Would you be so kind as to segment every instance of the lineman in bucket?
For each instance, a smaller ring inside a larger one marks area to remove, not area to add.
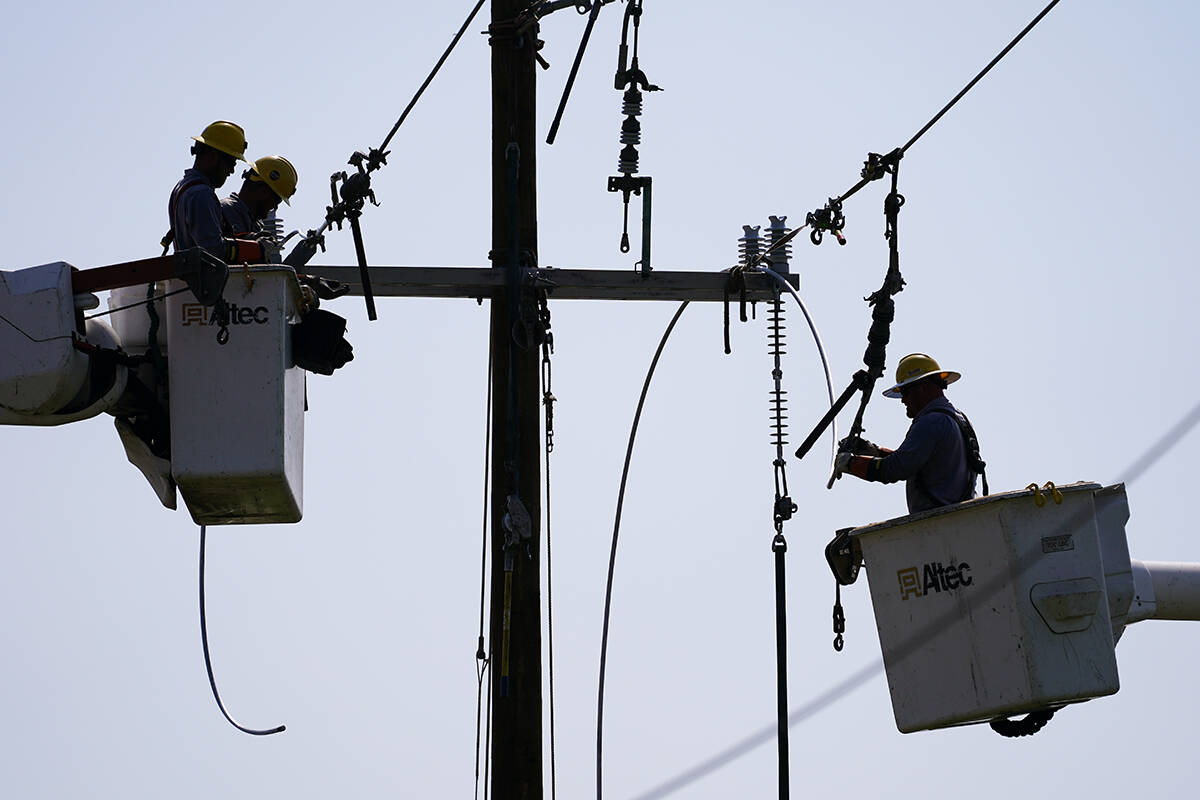
[[[222,220],[226,235],[231,237],[247,234],[254,238],[263,231],[262,221],[278,208],[281,201],[290,205],[290,199],[295,193],[298,181],[298,173],[286,158],[277,155],[262,157],[256,160],[243,173],[243,182],[241,188],[221,201]]]
[[[246,140],[244,130],[235,123],[219,120],[207,126],[200,136],[193,137],[191,152],[195,156],[193,166],[186,170],[170,195],[168,213],[171,227],[162,240],[164,255],[172,243],[178,251],[199,246],[227,263],[238,261],[261,261],[261,251],[257,243],[242,241],[223,235],[220,206],[215,193],[233,172],[237,161],[245,161]]]
[[[888,483],[905,480],[908,511],[912,514],[974,498],[976,477],[983,474],[985,464],[980,458],[977,438],[968,419],[945,398],[944,389],[961,377],[960,373],[941,369],[937,362],[927,354],[913,353],[901,359],[897,368],[896,385],[884,391],[883,396],[901,399],[912,423],[902,445],[893,451],[863,440],[857,442],[852,452],[839,452],[835,462],[835,476],[847,473],[864,480]],[[988,486],[984,476],[983,487],[986,495]]]

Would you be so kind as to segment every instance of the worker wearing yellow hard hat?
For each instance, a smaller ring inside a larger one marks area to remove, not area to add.
[[[910,514],[967,500],[975,496],[976,479],[983,474],[985,465],[980,457],[977,437],[968,419],[947,400],[943,391],[962,376],[958,372],[942,369],[936,360],[923,353],[912,353],[901,359],[896,370],[896,384],[883,392],[884,396],[901,400],[912,423],[903,443],[895,450],[883,448],[861,439],[854,441],[844,440],[835,461],[835,474],[848,473],[864,480],[886,483],[906,480],[906,499]]]
[[[225,261],[261,261],[261,251],[255,246],[243,245],[224,233],[219,203],[215,192],[233,172],[237,161],[245,161],[246,139],[244,130],[239,125],[219,119],[206,127],[200,135],[191,137],[194,141],[191,150],[194,160],[192,167],[186,170],[170,195],[168,210],[171,228],[163,239],[164,250],[173,243],[177,251],[199,246]]]
[[[239,191],[231,194],[221,201],[221,213],[227,235],[251,234],[256,235],[262,231],[262,221],[277,209],[280,202],[289,203],[297,188],[298,176],[294,167],[286,158],[277,155],[263,157],[256,160],[243,173],[243,182]]]

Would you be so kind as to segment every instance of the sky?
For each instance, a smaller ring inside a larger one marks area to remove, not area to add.
[[[196,597],[197,529],[185,512],[166,511],[125,457],[108,416],[57,428],[3,428],[4,558],[0,560],[0,775],[10,798],[471,796],[473,786],[488,311],[471,300],[384,299],[372,323],[357,298],[326,306],[347,317],[356,360],[335,375],[309,377],[302,523],[211,528],[208,543],[208,626],[216,676],[230,712],[249,727],[289,726],[281,736],[248,738],[221,719],[204,677]],[[1119,482],[1148,447],[1161,457],[1129,487],[1131,556],[1147,560],[1200,561],[1188,505],[1194,432],[1169,449],[1154,443],[1196,404],[1193,222],[1200,204],[1189,180],[1199,170],[1194,3],[1062,2],[981,84],[906,154],[900,174],[902,274],[888,361],[921,350],[964,376],[948,393],[977,428],[993,492],[1048,481]],[[323,219],[328,179],[353,151],[378,145],[470,9],[464,3],[209,3],[202,8],[133,2],[25,5],[0,31],[0,103],[10,110],[0,136],[4,270],[64,260],[82,269],[157,255],[168,193],[190,161],[189,139],[215,118],[243,124],[253,156],[284,153],[300,170],[299,192],[283,214],[288,229],[314,227]],[[1041,0],[800,3],[647,0],[641,32],[641,67],[664,91],[645,98],[641,172],[654,177],[654,267],[721,271],[734,263],[742,227],[782,213],[795,222],[856,182],[865,155],[902,145],[1043,7]],[[605,707],[605,795],[616,800],[645,794],[772,722],[775,714],[772,481],[765,318],[736,326],[724,355],[719,304],[693,304],[668,342],[645,408],[629,480],[614,589]],[[1037,737],[1007,741],[984,726],[904,735],[896,731],[885,679],[877,674],[791,730],[792,791],[867,797],[954,789],[984,800],[1021,793],[1108,797],[1193,792],[1198,627],[1150,620],[1128,629],[1118,648],[1120,693],[1064,709]],[[593,792],[597,673],[605,576],[620,470],[638,391],[674,304],[552,301],[556,408],[552,490],[557,791],[566,798]],[[399,133],[362,223],[367,255],[374,265],[484,266],[490,238],[489,51],[478,19]],[[845,590],[846,650],[831,650],[832,582],[821,552],[836,529],[902,515],[903,488],[844,480],[826,491],[828,440],[799,464],[790,454],[828,402],[816,350],[793,307],[784,372],[793,425],[787,472],[799,512],[788,524],[789,703],[796,709],[880,657],[866,581]],[[636,255],[619,253],[620,199],[604,189],[617,164],[620,96],[612,87],[622,6],[603,9],[555,144],[538,148],[540,263],[560,267],[631,269]],[[840,388],[859,367],[870,319],[863,297],[878,288],[887,265],[880,182],[846,202],[848,245],[798,243],[793,263]],[[776,751],[771,741],[672,795],[684,798],[773,795]],[[544,20],[538,127],[547,131],[584,25],[569,9]],[[877,396],[867,410],[867,437],[894,446],[908,427],[900,405]],[[333,232],[317,264],[353,264],[350,232]]]

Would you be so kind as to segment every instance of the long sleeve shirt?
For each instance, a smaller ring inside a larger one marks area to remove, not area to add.
[[[938,409],[946,409],[957,416],[957,412],[949,401],[942,397],[933,400],[921,410],[913,421],[903,443],[892,453],[873,462],[868,470],[868,479],[885,483],[906,480],[906,496],[909,514],[951,504],[974,497],[976,476],[968,466],[966,448],[961,431],[955,419]]]
[[[172,192],[169,207],[170,222],[174,235],[174,246],[177,251],[199,246],[222,260],[228,258],[228,248],[223,236],[220,207],[214,188],[201,171],[189,167]]]
[[[261,224],[253,219],[250,209],[237,193],[231,193],[229,196],[220,201],[220,210],[224,226],[225,235],[231,238],[238,234],[256,234],[262,230]]]

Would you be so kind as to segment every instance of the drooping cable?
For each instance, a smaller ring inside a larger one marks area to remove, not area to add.
[[[209,649],[206,619],[205,581],[206,545],[206,526],[201,524],[200,529],[199,562],[199,607],[203,654],[208,678],[214,699],[223,715],[232,726],[247,734],[258,736],[265,736],[280,733],[287,729],[283,724],[269,729],[252,729],[238,723],[227,711],[221,699],[214,676]]]
[[[541,385],[545,410],[545,502],[547,614],[548,648],[550,752],[551,799],[556,799],[556,750],[554,668],[554,631],[552,590],[553,584],[551,538],[551,485],[550,456],[554,448],[553,410],[556,399],[552,393],[552,374],[549,356],[550,345],[548,341],[543,343],[543,357],[541,373]]]
[[[481,580],[479,614],[479,630],[477,642],[476,660],[478,684],[476,717],[475,758],[475,798],[479,797],[479,768],[481,757],[482,698],[485,679],[489,671],[490,661],[487,654],[484,635],[489,506],[491,421],[492,407],[492,383],[491,376],[494,358],[493,348],[490,341],[486,379],[487,385],[487,396],[485,412],[484,469],[481,558]]]
[[[647,791],[635,796],[634,800],[661,800],[697,782],[774,738],[776,730],[773,721],[728,747]],[[1200,424],[1200,402],[1187,412],[1136,459],[1120,472],[1125,486],[1133,485]],[[884,671],[884,664],[881,658],[862,667],[833,686],[793,709],[789,715],[789,725],[794,728],[848,696]],[[901,656],[923,646],[950,621],[936,616],[930,624],[919,630],[901,651]],[[980,587],[982,596],[986,598],[1011,581],[1011,571],[1005,571],[1000,577]],[[1026,563],[1018,563],[1018,574],[1032,564],[1032,560]]]
[[[631,427],[618,495],[605,594],[601,648],[599,666],[596,753],[596,800],[602,800],[603,750],[603,719],[607,648],[615,561],[623,503],[632,454],[641,415],[650,384],[662,353],[668,340],[684,310],[688,307],[690,301],[683,301],[668,324],[653,357],[643,385]]]

